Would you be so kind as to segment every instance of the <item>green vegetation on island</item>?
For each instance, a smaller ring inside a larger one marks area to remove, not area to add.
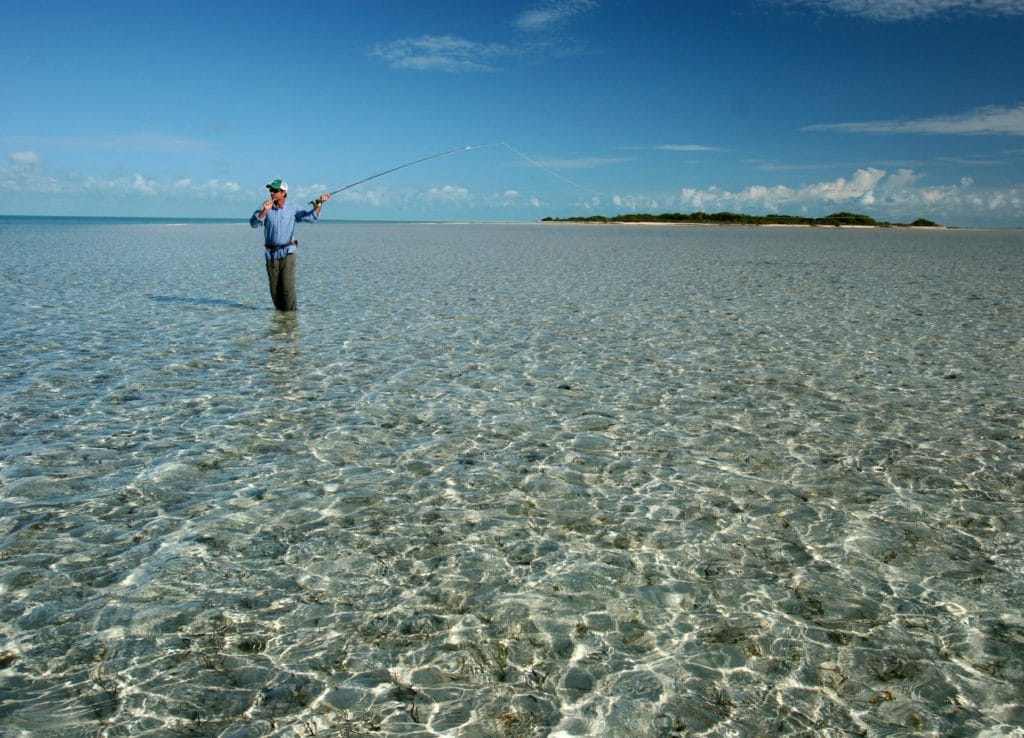
[[[598,216],[559,218],[545,217],[542,222],[617,223],[661,223],[751,225],[847,226],[888,227],[940,227],[935,222],[920,218],[908,224],[892,223],[876,220],[867,215],[845,212],[839,212],[820,218],[774,214],[759,216],[728,212],[708,213],[698,211],[690,214],[678,213],[664,213],[659,215],[645,214],[627,214],[610,217]]]

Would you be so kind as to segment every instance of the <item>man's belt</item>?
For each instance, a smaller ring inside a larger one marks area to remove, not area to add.
[[[282,248],[286,248],[294,245],[298,245],[298,240],[294,239],[288,243],[280,245],[265,244],[265,248],[273,250]]]

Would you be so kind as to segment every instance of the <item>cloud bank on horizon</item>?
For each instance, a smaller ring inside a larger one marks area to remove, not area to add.
[[[347,141],[377,141],[366,156],[383,166],[396,163],[380,121],[397,120],[388,130],[408,134],[407,151],[422,155],[438,148],[446,124],[471,141],[507,139],[521,156],[489,157],[398,181],[381,180],[338,195],[337,218],[523,218],[601,213],[734,210],[755,213],[825,214],[837,210],[860,210],[889,221],[924,217],[953,225],[1024,225],[1024,103],[1011,84],[1010,62],[1023,61],[1019,44],[999,40],[1024,27],[1024,0],[750,0],[725,9],[673,8],[672,22],[641,24],[644,8],[589,0],[543,0],[499,12],[480,10],[464,25],[442,9],[397,3],[412,16],[401,25],[423,33],[389,36],[387,23],[365,19],[349,65],[372,87],[389,92],[380,104],[363,95],[353,115],[345,95],[300,94],[286,116],[292,129],[316,128],[316,118],[344,115],[350,134],[334,147],[321,138],[308,162],[288,152],[273,160],[273,172],[287,170],[300,198],[334,187],[314,166],[347,164]],[[123,103],[113,80],[109,94],[99,88],[96,119],[88,126],[9,124],[0,141],[6,150],[0,169],[0,188],[8,203],[47,201],[66,209],[96,207],[162,214],[169,208],[201,207],[200,213],[223,218],[260,197],[267,170],[258,153],[267,128],[241,119],[195,129],[99,114]],[[947,94],[914,94],[914,86],[932,82],[942,50],[921,30],[927,26],[941,41],[967,24],[955,52],[978,52],[950,61],[943,80]],[[676,77],[675,64],[702,83],[673,95],[665,84]],[[772,44],[772,33],[808,39],[807,53]],[[761,91],[811,88],[827,92],[832,84],[838,93],[790,97]],[[633,33],[651,41],[640,53],[615,37]],[[334,52],[329,35],[308,50],[310,57]],[[121,20],[143,35],[143,16]],[[892,76],[876,83],[872,69]],[[678,34],[697,28],[681,45]],[[527,131],[522,142],[507,131]],[[58,43],[42,39],[43,52]],[[987,53],[995,67],[983,68]]]

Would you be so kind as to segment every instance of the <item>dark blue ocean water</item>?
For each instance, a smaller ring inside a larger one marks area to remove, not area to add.
[[[1024,704],[1024,235],[1019,232],[470,224],[324,223],[300,227],[299,311],[285,316],[269,308],[259,232],[239,223],[3,219],[0,395],[0,733],[7,735],[697,736],[1020,735]]]

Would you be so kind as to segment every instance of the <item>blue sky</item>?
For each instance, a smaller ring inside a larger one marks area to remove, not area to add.
[[[464,0],[371,0],[321,3],[80,0],[3,0],[2,40],[8,72],[0,106],[0,214],[201,217],[246,217],[265,196],[264,183],[281,176],[301,201],[391,167],[453,148],[473,147],[383,176],[339,194],[324,213],[330,218],[385,220],[525,220],[598,213],[722,211],[823,215],[844,209],[898,222],[924,217],[947,225],[1023,227],[1024,215],[1024,0],[545,0],[468,2]]]

